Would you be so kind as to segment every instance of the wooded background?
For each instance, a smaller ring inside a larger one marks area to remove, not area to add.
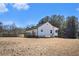
[[[62,15],[53,15],[49,16],[46,16],[41,19],[38,23],[39,24],[33,25],[31,24],[23,28],[19,27],[18,28],[14,22],[12,25],[4,25],[1,21],[0,24],[0,36],[3,37],[5,36],[10,37],[16,37],[20,34],[26,33],[24,32],[27,30],[32,29],[41,25],[45,23],[45,22],[49,22],[54,26],[58,27],[59,28],[58,37],[70,38],[74,38],[79,37],[79,22],[77,17],[75,16],[71,16],[65,17]],[[28,21],[27,20],[27,22],[28,22]]]

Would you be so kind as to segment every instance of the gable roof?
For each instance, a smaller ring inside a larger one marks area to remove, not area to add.
[[[40,25],[34,26],[34,28],[30,28],[27,30],[31,30],[36,29],[41,26],[47,23],[49,23],[52,27],[53,25],[49,22],[46,22]],[[54,27],[59,28],[55,26],[54,26]]]
[[[46,22],[38,26],[39,27],[43,25],[44,24],[48,23],[52,26],[57,28],[59,27],[53,26],[50,22]]]

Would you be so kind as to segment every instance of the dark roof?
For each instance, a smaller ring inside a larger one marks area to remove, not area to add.
[[[27,31],[30,30],[37,29],[37,26],[36,26],[26,29]]]

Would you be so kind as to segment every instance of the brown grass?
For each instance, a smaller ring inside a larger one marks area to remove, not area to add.
[[[56,38],[25,38],[11,37],[0,37],[0,55],[5,56],[29,56],[27,55],[34,56],[41,56],[39,55],[44,56],[44,55],[49,56],[53,56],[54,55],[61,56],[59,55],[63,56],[66,55],[64,56],[68,55],[66,56],[72,56],[70,55],[75,56],[79,56],[79,40],[77,39],[70,39]]]

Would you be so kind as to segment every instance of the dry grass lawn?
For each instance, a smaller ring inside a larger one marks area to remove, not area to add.
[[[41,56],[39,55],[44,56],[44,55],[47,56],[55,56],[53,55],[58,56],[79,56],[79,40],[77,39],[70,39],[56,38],[25,38],[11,37],[0,37],[0,55],[3,56]]]

